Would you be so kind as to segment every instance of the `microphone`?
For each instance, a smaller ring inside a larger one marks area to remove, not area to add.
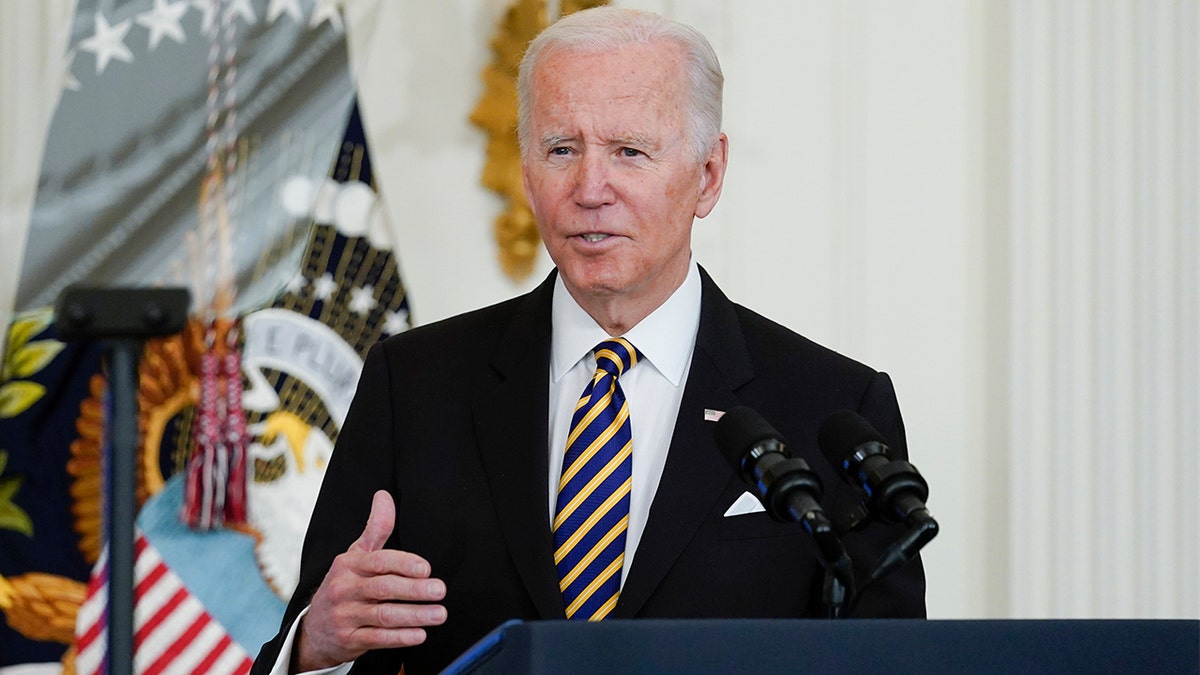
[[[840,468],[851,484],[859,487],[866,495],[870,510],[886,522],[912,526],[932,519],[925,503],[929,493],[928,484],[913,465],[906,461],[892,459],[891,451],[882,437],[866,419],[854,412],[843,410],[834,413],[822,424],[818,433],[818,445],[831,464]]]
[[[789,456],[782,436],[763,418],[749,407],[739,406],[727,411],[716,424],[715,433],[717,445],[739,475],[747,482],[755,486],[758,498],[772,517],[781,522],[801,522],[811,533],[813,527],[826,518],[819,501],[823,493],[823,487],[819,477],[803,459]]]
[[[778,521],[800,523],[813,538],[820,553],[820,561],[826,572],[821,596],[830,618],[841,618],[847,600],[856,597],[856,587],[851,561],[831,522],[819,504],[823,491],[820,479],[803,459],[789,455],[781,435],[755,411],[745,406],[738,406],[726,412],[717,423],[715,430],[716,443],[741,478],[754,486],[759,500],[771,517]]]
[[[857,486],[865,493],[870,510],[886,522],[906,525],[906,532],[884,550],[865,581],[859,588],[859,592],[913,560],[924,546],[938,534],[939,527],[925,505],[928,494],[928,486],[915,467],[906,461],[892,459],[890,450],[882,437],[866,419],[851,411],[843,410],[834,413],[822,423],[818,433],[818,445],[831,464],[840,468],[850,483]]]

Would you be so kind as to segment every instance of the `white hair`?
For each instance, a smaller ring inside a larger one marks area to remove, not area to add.
[[[529,128],[532,103],[532,73],[538,62],[548,54],[565,51],[607,51],[630,45],[668,41],[680,47],[684,54],[687,71],[686,101],[687,135],[698,159],[706,158],[721,131],[723,76],[718,59],[708,40],[696,29],[654,13],[632,9],[601,6],[568,14],[544,30],[531,42],[520,64],[518,79],[518,137],[523,154],[530,147]]]

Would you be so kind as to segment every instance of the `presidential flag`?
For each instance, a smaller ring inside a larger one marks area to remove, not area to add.
[[[244,524],[197,533],[179,521],[184,499],[182,480],[196,426],[200,368],[211,318],[200,311],[181,335],[147,343],[139,371],[138,526],[138,669],[208,670],[222,663],[238,673],[274,630],[295,583],[299,541],[365,354],[372,342],[409,326],[408,308],[381,202],[373,187],[367,144],[354,100],[340,15],[326,0],[135,0],[119,3],[79,0],[62,98],[50,128],[18,291],[18,318],[8,331],[0,384],[0,666],[91,669],[103,664],[104,599],[103,452],[107,383],[99,345],[58,342],[48,306],[66,285],[181,284],[197,289],[195,311],[212,305],[213,267],[228,265],[237,293],[226,318],[235,329],[247,436],[247,518]],[[204,230],[198,196],[215,166],[220,170],[226,237]]]

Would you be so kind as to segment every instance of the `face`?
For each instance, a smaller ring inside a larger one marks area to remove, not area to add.
[[[574,299],[605,326],[596,313],[619,313],[638,321],[662,303],[682,282],[687,274],[693,219],[708,215],[719,197],[726,163],[726,138],[722,135],[706,158],[697,158],[686,132],[683,54],[674,44],[661,42],[596,53],[569,51],[545,55],[532,74],[530,136],[523,162],[524,188],[545,245]]]

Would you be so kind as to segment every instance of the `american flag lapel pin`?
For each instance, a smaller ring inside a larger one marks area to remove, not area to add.
[[[725,413],[725,411],[710,409],[705,408],[704,411],[704,420],[710,422],[718,422]]]

